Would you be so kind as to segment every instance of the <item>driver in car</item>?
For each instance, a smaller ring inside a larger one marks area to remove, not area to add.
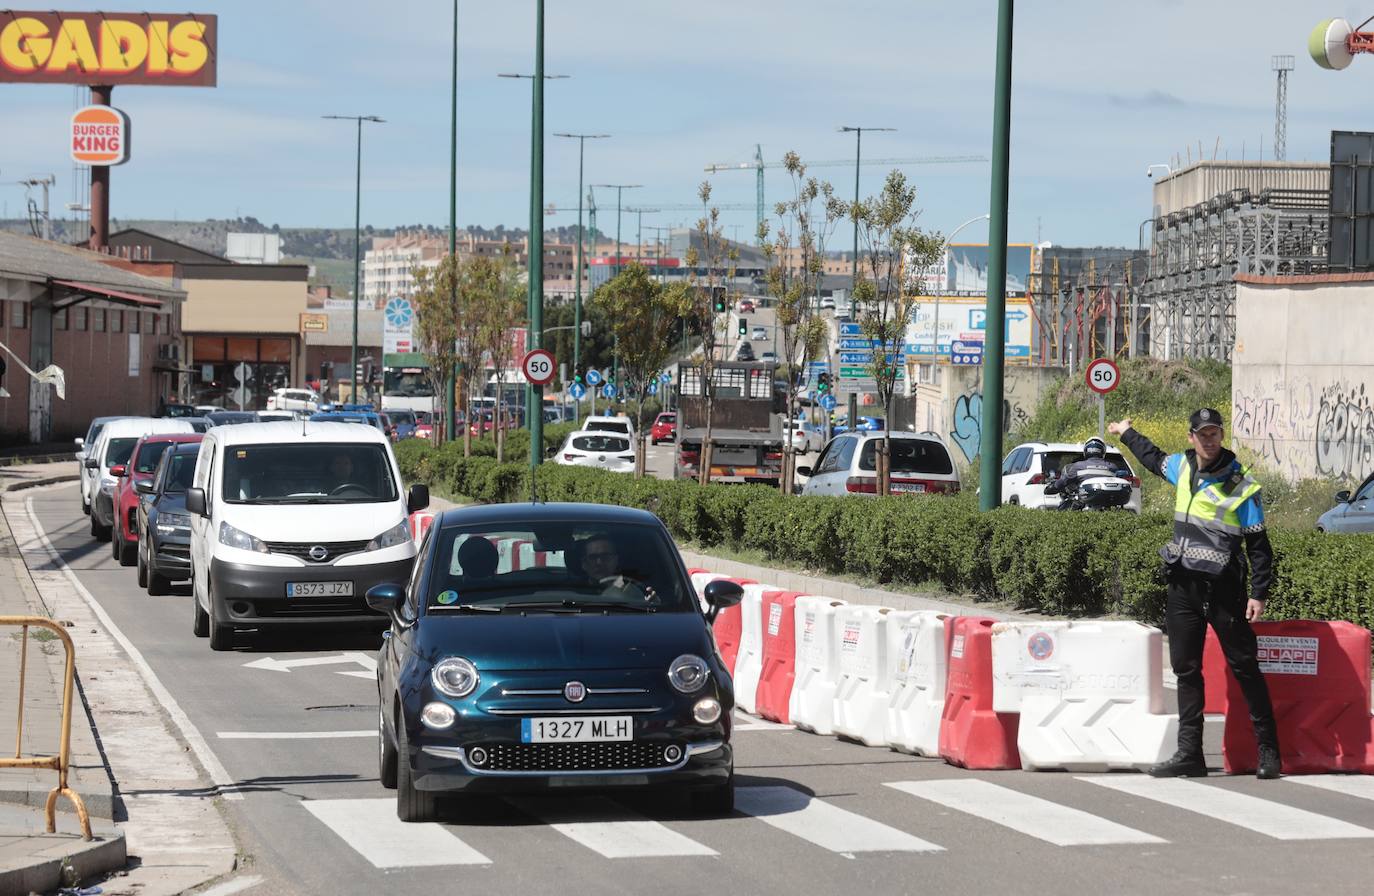
[[[346,484],[353,483],[353,464],[350,454],[340,452],[332,456],[329,465],[329,471],[331,483],[330,488],[333,489]]]
[[[652,588],[621,572],[618,549],[614,541],[606,535],[593,535],[582,542],[581,550],[583,571],[592,583],[600,587],[602,596],[656,603],[657,597]]]

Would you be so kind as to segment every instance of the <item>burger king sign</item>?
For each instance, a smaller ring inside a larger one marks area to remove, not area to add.
[[[107,105],[90,105],[77,110],[71,118],[71,158],[75,163],[93,166],[106,166],[119,165],[128,161],[130,144],[130,120],[124,112]]]

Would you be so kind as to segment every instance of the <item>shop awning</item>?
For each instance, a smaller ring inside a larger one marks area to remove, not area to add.
[[[51,285],[65,287],[86,294],[86,298],[97,297],[121,304],[125,304],[143,308],[161,308],[163,304],[162,300],[113,289],[108,287],[76,281],[56,279],[49,280]],[[85,297],[73,300],[54,303],[54,308],[59,310],[80,303]]]

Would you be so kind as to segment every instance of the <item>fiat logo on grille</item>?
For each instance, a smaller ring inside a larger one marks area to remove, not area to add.
[[[328,549],[321,545],[314,545],[309,550],[308,555],[312,560],[319,561],[324,561],[328,556]]]
[[[563,691],[565,699],[571,702],[577,703],[583,701],[586,696],[587,690],[585,686],[582,682],[572,681],[565,684]]]

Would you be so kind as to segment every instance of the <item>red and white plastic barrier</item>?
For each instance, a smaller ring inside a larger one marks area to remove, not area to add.
[[[1025,769],[1101,770],[1139,768],[1161,762],[1175,752],[1179,722],[1174,714],[1164,712],[1162,671],[1163,635],[1156,627],[1128,621],[1002,622],[992,626],[993,709],[999,713],[1018,713],[1017,744],[1021,765]]]
[[[1298,620],[1255,623],[1259,662],[1275,709],[1283,774],[1335,772],[1374,772],[1374,726],[1370,712],[1371,631],[1351,623]],[[1222,753],[1227,772],[1249,773],[1256,768],[1257,752],[1246,701],[1234,676],[1228,673]]]
[[[736,707],[750,714],[756,713],[756,696],[762,669],[762,654],[763,648],[761,615],[762,593],[775,590],[774,586],[751,583],[744,586],[744,598],[739,606],[741,622],[740,640],[733,672]]]
[[[770,590],[763,592],[761,612],[762,630],[762,653],[760,678],[756,692],[755,712],[766,719],[787,724],[791,721],[789,705],[796,676],[795,602],[802,595],[797,592]]]
[[[838,665],[839,671],[833,710],[835,733],[871,746],[886,745],[886,720],[893,684],[895,646],[889,631],[896,631],[892,617],[897,614],[889,607],[851,605],[837,610],[837,623],[840,632]]]
[[[885,740],[892,749],[933,758],[939,755],[939,732],[945,701],[948,658],[945,633],[946,615],[932,611],[903,613],[900,622],[889,620],[889,626],[894,626],[897,633],[893,685],[886,716]]]
[[[712,624],[712,631],[717,650],[727,669],[734,675],[741,634],[742,612],[739,606],[723,608],[718,614]],[[736,688],[736,698],[738,702],[738,688]]]
[[[836,623],[836,610],[847,605],[844,601],[814,596],[803,596],[796,599],[794,607],[796,646],[796,676],[789,704],[789,716],[794,727],[826,735],[834,733],[833,722],[834,699],[838,680],[838,627]]]
[[[939,738],[939,754],[950,764],[972,769],[1012,769],[1020,767],[1017,739],[1018,716],[1014,713],[998,713],[993,709],[992,626],[998,621],[993,618],[960,616],[947,622],[948,664],[946,697]]]
[[[411,513],[408,518],[410,532],[413,541],[417,544],[423,539],[425,533],[432,525],[437,515],[435,511],[429,510],[418,510]]]

